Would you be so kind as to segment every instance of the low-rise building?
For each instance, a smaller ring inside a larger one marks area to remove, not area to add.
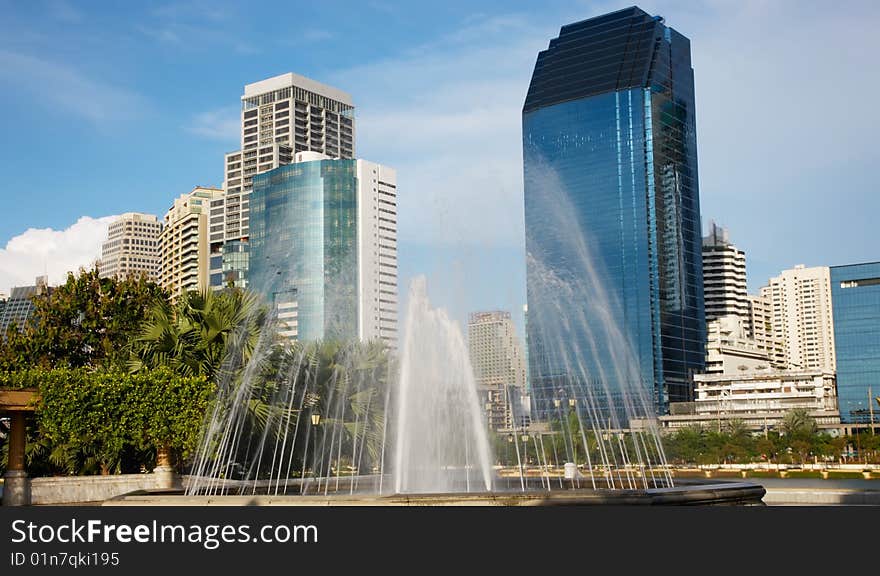
[[[695,376],[695,398],[694,402],[674,403],[670,405],[670,414],[658,418],[663,428],[680,428],[690,426],[717,426],[722,429],[726,422],[737,420],[753,431],[774,429],[780,425],[786,413],[793,409],[806,409],[816,421],[820,429],[840,429],[834,373],[826,370],[813,369],[809,370],[758,370],[733,374],[707,374]]]

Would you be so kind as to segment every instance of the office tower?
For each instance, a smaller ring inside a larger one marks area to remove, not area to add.
[[[705,332],[693,74],[688,38],[635,7],[561,27],[560,33],[538,57],[523,109],[523,137],[528,304],[528,341],[532,402],[537,416],[552,414],[553,394],[559,383],[573,381],[576,388],[603,382],[613,395],[624,386],[613,367],[635,370],[629,385],[641,386],[661,413],[669,402],[691,399],[694,373],[704,370]],[[550,339],[564,325],[565,336]],[[599,326],[603,332],[589,334]]]
[[[34,310],[33,297],[51,293],[52,288],[48,286],[48,279],[46,275],[37,277],[33,286],[13,287],[9,298],[5,300],[5,304],[0,315],[0,336],[4,336],[10,326],[14,324],[20,329],[24,327]]]
[[[227,195],[212,209],[210,242],[211,264],[211,287],[220,288],[229,284],[229,263],[224,267],[224,244],[228,242],[247,242],[250,234],[249,219],[253,176],[291,163],[298,152],[311,151],[322,153],[331,158],[354,158],[354,109],[351,96],[337,89],[292,73],[288,73],[246,85],[241,100],[241,132],[240,149],[224,156],[224,189]],[[247,268],[241,270],[233,284],[240,287],[246,287]],[[238,246],[233,251],[239,255],[248,251],[247,247]]]
[[[283,335],[297,340],[338,339],[381,340],[395,348],[397,339],[397,207],[396,174],[393,169],[363,160],[336,159],[314,152],[297,153],[294,163],[255,176],[251,207],[251,222],[249,287],[262,294],[274,307],[283,326]]]
[[[182,195],[176,199],[164,218],[164,225],[160,237],[160,285],[168,291],[173,299],[190,290],[203,290],[209,287],[209,218],[212,201],[224,195],[222,188],[196,187],[190,192]]]
[[[830,267],[830,276],[833,312],[834,344],[836,356],[838,398],[841,421],[850,424],[873,424],[880,420],[880,406],[877,399],[880,395],[880,262]]]
[[[830,276],[829,267],[806,268],[801,264],[792,269],[785,270],[778,276],[770,279],[769,284],[761,293],[769,298],[772,311],[771,323],[773,335],[782,351],[780,358],[788,368],[801,370],[812,369],[821,369],[833,372],[836,370]]]
[[[487,418],[490,430],[512,429],[517,421],[518,403],[521,396],[525,393],[526,367],[523,351],[516,335],[516,331],[509,312],[499,311],[473,313],[469,315],[468,330],[468,342],[470,361]]]
[[[159,270],[159,241],[162,225],[155,215],[136,213],[125,213],[109,225],[107,239],[102,245],[99,273],[102,278],[124,277],[143,274],[151,281],[157,281]]]
[[[295,153],[307,151],[323,153],[331,158],[354,158],[354,109],[351,96],[337,89],[292,73],[288,73],[246,85],[241,100],[241,149],[226,155],[225,163],[226,201],[226,240],[234,240],[249,237],[249,201],[253,176],[292,162]]]
[[[708,323],[720,317],[733,314],[745,319],[749,316],[747,289],[745,253],[730,243],[727,230],[711,222],[709,234],[703,238],[702,247],[703,280],[706,322]]]

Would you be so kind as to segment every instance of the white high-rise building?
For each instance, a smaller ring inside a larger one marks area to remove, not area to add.
[[[249,204],[253,176],[292,162],[296,153],[308,151],[321,153],[331,158],[354,158],[354,106],[350,95],[335,88],[292,73],[288,73],[246,85],[241,100],[241,149],[225,156],[225,173],[226,207],[225,216],[225,241],[249,238]]]
[[[526,363],[523,349],[516,335],[515,327],[509,312],[498,311],[470,313],[468,328],[468,341],[470,360],[488,420],[489,427],[494,430],[514,428],[516,422],[518,401],[525,392],[526,382]]]
[[[705,314],[707,323],[723,316],[734,314],[745,320],[749,314],[747,291],[745,253],[730,243],[727,230],[718,226],[712,221],[708,236],[703,237],[702,252],[704,286]]]
[[[194,190],[177,198],[165,216],[163,229],[160,238],[160,249],[161,261],[159,278],[161,286],[169,291],[174,300],[185,291],[206,289],[209,285],[209,219],[212,202],[224,195],[223,190],[218,188],[196,187]]]
[[[159,240],[162,228],[162,224],[155,215],[136,213],[125,213],[109,225],[107,239],[102,245],[99,273],[101,278],[125,277],[131,275],[145,274],[148,279],[154,281],[158,280],[160,261],[160,253]]]
[[[770,280],[769,284],[761,293],[769,298],[772,311],[771,323],[774,337],[781,347],[785,362],[789,368],[804,370],[820,369],[832,372],[836,370],[830,276],[830,269],[826,267],[805,268],[802,264],[785,271]]]

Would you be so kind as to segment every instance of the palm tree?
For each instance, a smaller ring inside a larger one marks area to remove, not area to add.
[[[222,373],[236,379],[255,351],[266,316],[266,310],[261,306],[256,294],[232,288],[218,292],[208,290],[185,292],[173,306],[160,301],[151,310],[139,337],[132,343],[130,351],[129,371],[133,373],[166,367],[183,376],[204,376],[210,381],[217,383]],[[258,398],[248,405],[248,418],[265,425],[266,413],[264,404]],[[167,467],[171,462],[170,448],[166,445],[157,446],[157,463]]]
[[[817,425],[815,420],[809,413],[809,411],[803,408],[795,408],[786,412],[781,423],[781,427],[786,436],[793,438],[809,438],[817,432]]]
[[[215,382],[222,369],[235,370],[246,364],[254,352],[266,314],[255,294],[237,289],[218,292],[209,290],[184,293],[173,306],[162,302],[153,307],[139,337],[132,344],[129,371],[136,372],[165,366],[184,376],[202,375]]]
[[[335,339],[301,345],[307,359],[302,376],[302,385],[311,387],[314,395],[311,410],[321,412],[322,431],[336,429],[341,433],[338,454],[351,455],[353,469],[362,469],[379,462],[384,438],[386,399],[390,360],[387,347],[381,341],[365,342],[342,342]]]

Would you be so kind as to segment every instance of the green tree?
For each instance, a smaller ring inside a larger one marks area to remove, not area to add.
[[[127,345],[141,328],[147,313],[155,304],[165,302],[166,296],[159,286],[142,276],[119,279],[111,278],[100,278],[97,268],[68,274],[66,282],[46,293],[33,298],[34,309],[26,325],[10,329],[4,343],[0,344],[0,369],[13,370],[28,366],[56,367],[63,366],[75,368],[86,366],[122,369],[128,360]]]
[[[668,461],[680,464],[690,464],[697,463],[706,451],[706,445],[703,430],[697,426],[688,426],[680,429],[664,438],[663,443]]]
[[[811,436],[816,433],[818,428],[815,419],[810,415],[808,410],[801,408],[795,408],[786,412],[781,423],[781,428],[785,435],[794,438],[803,438]]]

